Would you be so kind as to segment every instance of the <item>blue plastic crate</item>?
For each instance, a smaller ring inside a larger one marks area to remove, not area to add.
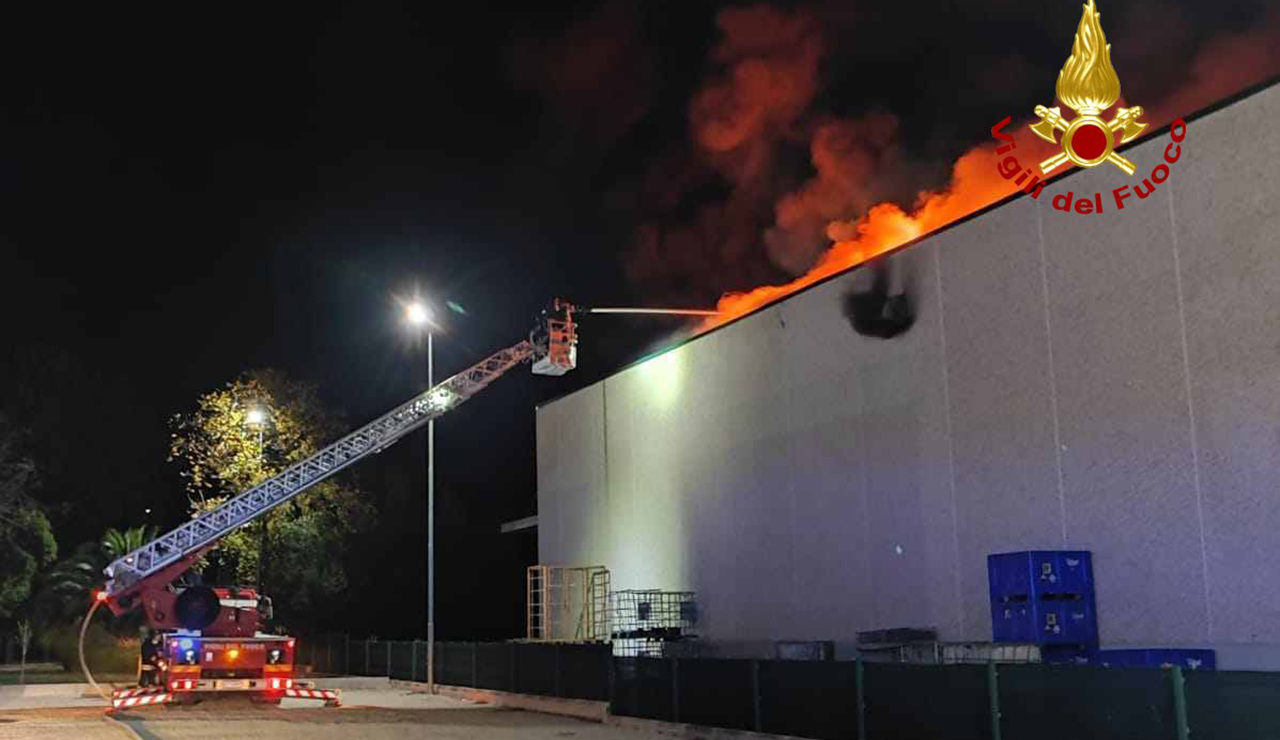
[[[1148,651],[1144,649],[1108,649],[1096,651],[1095,658],[1096,664],[1103,667],[1122,668],[1142,668],[1149,667]]]
[[[1091,600],[1094,591],[1091,558],[1089,551],[1023,551],[988,555],[988,565],[990,594],[993,601],[1003,601],[1023,596],[1029,599],[1062,594],[1088,595]]]
[[[1097,664],[1097,657],[1098,651],[1096,646],[1086,645],[1046,645],[1041,647],[1041,662],[1047,664],[1092,665]]]
[[[1092,598],[1083,597],[1073,600],[1042,600],[1036,604],[1038,620],[1037,624],[1043,635],[1042,643],[1097,645],[1099,639],[1098,635],[1096,615]]]
[[[993,603],[992,608],[993,642],[1022,643],[1033,643],[1040,644],[1036,627],[1036,618],[1031,602],[1005,603]]]
[[[1098,639],[1096,616],[1091,601],[1082,599],[1078,601],[1034,601],[999,603],[992,603],[993,641],[1006,642],[1070,645],[1080,644],[1097,645]]]
[[[1106,667],[1149,668],[1165,668],[1177,665],[1187,670],[1216,670],[1216,652],[1210,649],[1177,649],[1173,648],[1145,649],[1115,649],[1101,650],[1097,652],[1097,664]]]
[[[1032,642],[1043,645],[1097,645],[1098,636],[1090,553],[1086,551],[1025,551],[988,555],[988,566],[994,642]]]

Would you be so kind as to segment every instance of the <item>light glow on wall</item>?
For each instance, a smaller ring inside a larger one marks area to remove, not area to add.
[[[671,409],[679,398],[687,368],[686,369],[683,349],[674,349],[643,363],[636,368],[643,390],[645,400],[653,404],[657,409],[665,411]]]

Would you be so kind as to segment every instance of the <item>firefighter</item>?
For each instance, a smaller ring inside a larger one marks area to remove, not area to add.
[[[148,634],[144,636],[141,645],[141,655],[139,685],[144,686],[159,685],[161,679],[159,678],[160,666],[163,656],[163,636],[160,632],[147,630]]]

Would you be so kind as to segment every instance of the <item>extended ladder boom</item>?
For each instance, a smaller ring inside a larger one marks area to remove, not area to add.
[[[559,375],[574,367],[576,334],[571,315],[573,307],[557,300],[554,315],[546,315],[531,338],[503,350],[436,385],[383,416],[344,437],[270,479],[242,493],[213,510],[196,517],[110,564],[104,571],[108,578],[104,593],[116,610],[116,601],[140,589],[147,580],[164,572],[166,583],[185,569],[176,563],[209,549],[220,539],[341,470],[385,448],[435,418],[457,407],[516,365],[533,359],[535,373]]]

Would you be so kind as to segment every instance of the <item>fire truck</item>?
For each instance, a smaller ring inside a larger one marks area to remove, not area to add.
[[[271,615],[269,599],[248,588],[209,587],[188,574],[198,559],[216,547],[219,540],[347,467],[380,452],[437,417],[456,408],[509,370],[528,361],[534,374],[559,377],[576,367],[577,326],[573,315],[581,309],[558,298],[543,311],[528,338],[491,356],[436,385],[273,477],[116,560],[105,569],[106,586],[95,593],[92,611],[104,603],[116,616],[141,608],[150,628],[162,636],[150,685],[114,691],[111,711],[151,704],[191,703],[207,695],[230,692],[247,693],[257,701],[276,703],[285,697],[316,699],[337,706],[339,694],[299,679],[295,671],[295,638],[261,632]]]

